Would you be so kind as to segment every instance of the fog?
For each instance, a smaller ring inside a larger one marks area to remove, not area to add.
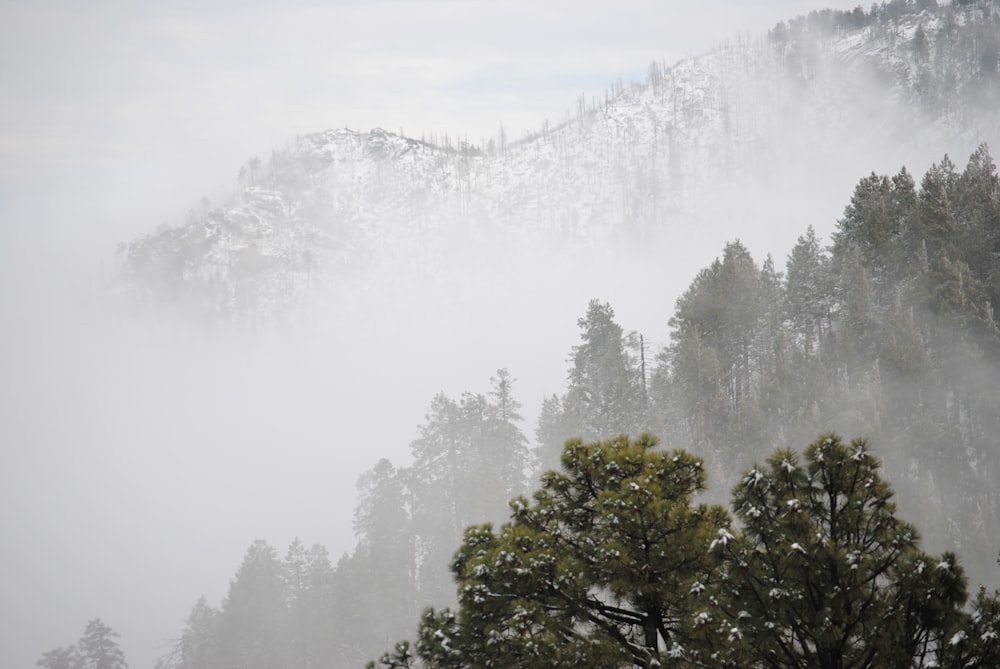
[[[550,285],[532,286],[539,276],[514,280],[511,293],[477,304],[450,286],[425,286],[349,312],[346,324],[331,313],[306,328],[265,336],[244,333],[208,334],[179,317],[161,316],[144,321],[117,314],[103,297],[97,268],[76,255],[88,244],[57,240],[38,246],[13,233],[3,267],[5,320],[0,395],[3,453],[1,519],[6,548],[3,558],[3,624],[17,642],[5,649],[4,666],[31,666],[42,651],[76,640],[85,621],[99,615],[122,635],[122,646],[133,666],[150,666],[164,641],[175,636],[194,601],[202,594],[218,603],[249,542],[260,537],[281,548],[296,538],[326,544],[334,558],[353,547],[352,519],[356,478],[383,456],[404,464],[430,399],[441,390],[455,397],[465,390],[484,391],[497,368],[508,367],[518,380],[516,394],[526,405],[524,430],[529,433],[542,396],[562,390],[566,359],[588,297],[599,293],[626,305],[633,275],[592,277],[572,287],[565,272]],[[668,314],[666,298],[656,313]],[[624,307],[623,318],[640,316]]]
[[[334,558],[351,548],[355,482],[381,456],[402,464],[433,394],[483,390],[498,367],[512,371],[530,435],[542,396],[563,390],[567,358],[589,298],[612,303],[619,322],[663,346],[675,298],[729,238],[743,237],[758,259],[772,251],[780,268],[795,237],[811,223],[828,235],[857,178],[871,170],[896,171],[904,159],[915,175],[940,156],[932,145],[913,146],[908,156],[829,156],[825,167],[842,182],[825,193],[804,193],[778,183],[784,207],[768,214],[768,195],[745,207],[751,189],[733,191],[704,216],[732,221],[732,228],[691,225],[661,246],[555,259],[543,251],[486,274],[504,287],[478,294],[459,281],[370,289],[352,311],[324,301],[301,325],[270,333],[206,332],[178,314],[124,314],[106,289],[116,271],[115,246],[166,223],[178,223],[203,195],[221,203],[234,191],[236,171],[249,155],[265,155],[300,133],[344,126],[487,138],[502,124],[514,138],[563,113],[581,93],[598,96],[617,79],[641,78],[650,59],[676,60],[739,33],[758,33],[782,19],[817,8],[855,3],[791,1],[713,4],[628,2],[610,13],[603,3],[506,3],[502,13],[489,3],[294,3],[277,8],[257,3],[168,3],[140,8],[111,0],[91,4],[46,2],[0,8],[0,260],[0,564],[0,624],[5,631],[0,666],[32,666],[43,651],[75,641],[88,619],[99,616],[116,630],[132,667],[150,667],[200,594],[218,603],[247,545],[260,537],[281,548],[295,538],[326,545]],[[955,147],[958,163],[970,146]]]

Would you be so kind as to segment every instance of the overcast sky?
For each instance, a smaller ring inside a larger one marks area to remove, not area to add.
[[[0,667],[29,667],[45,649],[74,641],[92,616],[100,616],[120,632],[133,668],[150,667],[157,643],[179,631],[187,611],[201,593],[217,604],[247,544],[268,537],[282,550],[293,535],[327,544],[335,556],[351,544],[349,498],[317,509],[296,473],[338,467],[328,436],[339,429],[334,416],[306,421],[289,432],[288,415],[320,416],[338,393],[332,382],[314,383],[309,398],[256,389],[237,347],[206,361],[203,377],[185,377],[186,348],[155,349],[164,360],[150,361],[150,350],[105,350],[91,346],[72,310],[89,308],[83,298],[106,271],[115,243],[181,218],[205,194],[217,202],[231,193],[239,165],[302,133],[337,127],[443,134],[477,140],[492,137],[502,123],[513,138],[563,115],[581,93],[598,95],[617,79],[641,79],[651,59],[674,61],[742,33],[757,34],[786,18],[826,6],[850,7],[850,2],[792,1],[557,0],[396,2],[173,0],[169,2],[9,0],[0,4],[0,546]],[[293,387],[317,362],[292,355],[266,364],[276,388]],[[292,436],[297,444],[278,459],[244,445]],[[216,422],[189,426],[176,418],[211,412]],[[273,419],[246,423],[243,412],[273,408]],[[401,418],[401,433],[412,438],[420,412]],[[234,400],[223,377],[247,373]],[[219,405],[201,406],[189,390],[196,385]],[[484,390],[488,373],[463,387]],[[347,467],[343,478],[350,482],[360,472]],[[217,444],[218,452],[206,456],[205,443]],[[276,490],[285,504],[273,513]]]

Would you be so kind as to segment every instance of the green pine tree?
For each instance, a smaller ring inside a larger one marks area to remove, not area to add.
[[[964,572],[950,552],[937,559],[920,552],[917,530],[897,517],[891,487],[880,477],[879,464],[863,439],[844,444],[837,435],[824,435],[804,450],[804,463],[791,450],[777,450],[764,465],[748,469],[733,492],[733,507],[744,528],[736,540],[716,543],[714,550],[726,560],[715,609],[706,606],[703,620],[715,630],[709,637],[725,666],[810,667],[821,669],[929,666],[945,649],[947,633],[961,620],[960,608],[967,598]]]
[[[470,526],[452,564],[460,595],[458,612],[429,610],[421,621],[417,651],[428,667],[587,667],[662,666],[683,636],[682,626],[712,572],[708,544],[719,535],[728,535],[729,516],[722,508],[696,504],[694,498],[706,486],[703,461],[682,451],[659,451],[655,439],[647,435],[631,440],[627,436],[586,444],[578,439],[567,442],[560,472],[547,472],[532,502],[520,497],[511,502],[512,519],[495,533],[491,525]],[[392,654],[384,658],[385,666],[403,666],[397,650],[395,665]]]

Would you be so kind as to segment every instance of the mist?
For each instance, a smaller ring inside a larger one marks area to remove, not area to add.
[[[307,325],[268,334],[208,331],[176,315],[121,314],[88,263],[78,263],[76,243],[54,257],[21,239],[4,247],[20,251],[3,262],[5,286],[24,287],[4,294],[2,417],[4,449],[2,523],[9,544],[4,556],[4,626],[21,642],[8,651],[11,665],[30,663],[44,650],[78,637],[83,621],[100,614],[121,636],[126,654],[136,666],[151,664],[200,594],[218,603],[246,545],[259,537],[281,547],[296,538],[326,545],[334,558],[353,547],[352,519],[357,478],[383,456],[404,465],[430,399],[439,391],[454,396],[468,389],[483,390],[496,369],[507,366],[517,378],[516,391],[527,407],[525,429],[529,430],[543,395],[562,391],[566,357],[576,337],[575,320],[597,290],[627,306],[633,285],[655,278],[625,271],[571,285],[569,271],[541,267],[536,274],[510,277],[509,293],[486,297],[463,294],[461,285],[415,284],[401,295],[369,291],[371,302],[340,310],[336,305]]]
[[[661,14],[662,25],[684,23],[691,29],[660,37],[649,6],[639,2],[614,18],[642,33],[641,46],[590,49],[604,39],[603,11],[578,8],[580,42],[560,46],[543,27],[558,23],[569,9],[550,10],[529,56],[517,61],[495,27],[461,32],[488,36],[493,58],[473,72],[448,70],[472,47],[470,38],[430,55],[400,34],[414,15],[392,2],[385,59],[373,57],[383,43],[376,34],[326,55],[318,45],[328,35],[307,23],[331,15],[307,2],[279,18],[280,58],[239,65],[249,49],[219,35],[234,9],[221,2],[202,17],[191,7],[149,13],[107,2],[92,14],[56,4],[39,15],[22,8],[2,10],[23,35],[4,30],[4,60],[33,66],[2,78],[19,95],[0,118],[6,127],[0,149],[0,533],[7,549],[0,561],[1,623],[12,641],[0,652],[3,666],[31,666],[43,650],[76,640],[85,621],[99,615],[117,631],[132,666],[152,666],[200,594],[217,603],[251,541],[323,543],[334,558],[354,548],[352,522],[358,477],[382,457],[405,465],[428,404],[437,392],[483,391],[498,368],[510,369],[530,436],[543,397],[564,391],[570,349],[580,337],[576,323],[592,297],[611,303],[622,326],[644,333],[652,349],[667,345],[673,305],[699,269],[711,263],[728,240],[742,239],[758,261],[771,252],[780,268],[796,237],[811,223],[827,241],[857,179],[871,171],[893,173],[903,165],[919,175],[947,149],[960,164],[983,138],[922,134],[890,147],[880,126],[847,141],[839,132],[858,128],[868,111],[838,119],[838,132],[806,147],[785,127],[816,134],[810,118],[759,118],[753,129],[774,139],[751,174],[734,176],[712,191],[716,172],[704,169],[689,198],[711,193],[707,204],[679,212],[667,234],[640,242],[605,243],[568,250],[506,240],[474,250],[446,241],[436,252],[446,272],[354,278],[313,296],[305,313],[255,331],[195,322],[181,309],[138,306],[114,284],[122,261],[115,248],[164,224],[177,225],[203,195],[221,207],[235,191],[235,174],[247,155],[266,156],[298,135],[338,126],[403,128],[409,137],[432,133],[490,139],[503,122],[515,138],[563,115],[577,97],[600,98],[617,77],[640,79],[651,57],[670,61],[815,7],[813,2],[777,2],[753,11],[740,4],[683,21]],[[270,41],[272,13],[259,10],[233,19],[252,45]],[[133,72],[112,67],[152,29],[159,39]],[[443,18],[451,8],[433,5],[442,24],[419,40],[432,43],[457,30]],[[125,75],[124,83],[92,98],[86,88]],[[461,10],[468,21],[496,22],[495,11]],[[358,53],[368,80],[344,78]],[[369,8],[350,7],[353,26],[371,19]],[[421,75],[413,90],[401,83],[416,71]],[[294,44],[296,29],[308,32],[302,48]],[[712,164],[691,157],[692,173]],[[536,73],[538,62],[561,64]],[[89,50],[106,37],[108,49]],[[207,62],[211,74],[193,75]]]

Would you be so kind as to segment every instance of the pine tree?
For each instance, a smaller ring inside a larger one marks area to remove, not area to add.
[[[728,442],[728,427],[730,408],[724,380],[726,376],[715,350],[697,328],[691,328],[675,340],[664,363],[669,365],[669,387],[672,398],[678,409],[675,413],[681,423],[685,444],[693,450],[717,455]]]
[[[581,343],[573,348],[572,367],[569,373],[569,385],[563,407],[575,428],[574,435],[587,439],[604,438],[637,430],[645,423],[645,400],[639,364],[628,351],[628,340],[622,328],[614,319],[614,312],[610,305],[594,299],[589,302],[586,315],[577,321],[581,331]]]
[[[843,257],[837,257],[840,273],[836,290],[839,312],[839,326],[835,333],[837,362],[843,367],[848,384],[857,386],[876,361],[879,346],[882,314],[877,302],[877,290],[860,251],[855,248],[849,248]]]
[[[419,428],[420,436],[411,445],[414,461],[407,471],[407,483],[412,495],[412,513],[414,532],[416,536],[415,557],[420,601],[428,604],[446,597],[448,592],[445,568],[454,544],[461,535],[461,503],[457,495],[458,486],[466,477],[470,457],[464,441],[462,407],[456,402],[441,393],[432,399],[424,424]]]
[[[1000,304],[1000,265],[997,261],[1000,256],[1000,176],[986,146],[982,145],[972,155],[965,170],[957,180],[950,200],[956,223],[960,257],[968,266],[972,275],[983,288],[985,302],[991,305]]]
[[[786,278],[787,314],[792,332],[800,346],[809,354],[816,354],[821,340],[829,325],[832,314],[832,282],[829,259],[820,246],[813,227],[809,226],[805,235],[799,237],[786,262]]]
[[[863,439],[844,444],[836,435],[823,435],[806,449],[804,465],[795,453],[781,448],[762,467],[755,466],[746,472],[733,492],[733,507],[744,528],[736,540],[716,543],[715,550],[726,558],[715,610],[708,606],[704,613],[705,625],[717,626],[713,642],[728,666],[813,667],[820,669],[927,666],[944,652],[947,632],[961,621],[960,608],[966,600],[965,576],[952,553],[935,559],[920,551],[917,529],[897,518],[891,487],[879,477],[879,464]]]
[[[159,659],[156,665],[157,669],[211,669],[218,665],[217,626],[219,612],[208,604],[206,599],[203,595],[198,600],[187,618],[180,638],[171,643],[170,650],[165,656]]]
[[[964,616],[962,624],[955,627],[942,651],[942,658],[940,666],[967,669],[993,669],[1000,666],[1000,590],[989,594],[984,588],[980,588],[973,605],[972,612]]]
[[[505,501],[524,492],[525,476],[529,462],[528,441],[518,425],[523,419],[520,413],[521,404],[516,398],[513,392],[515,380],[506,368],[497,370],[496,376],[490,378],[489,406],[487,416],[488,423],[487,428],[489,438],[484,446],[483,464],[490,473],[488,480],[495,482],[497,490],[496,497]]]
[[[560,456],[565,442],[573,436],[579,436],[573,434],[574,427],[563,407],[563,400],[555,393],[543,399],[535,432],[535,436],[537,445],[535,455],[540,469],[538,473],[558,466]]]
[[[958,179],[954,166],[946,154],[941,162],[932,166],[922,179],[918,202],[917,214],[914,220],[914,236],[926,244],[932,263],[938,258],[957,258],[956,241],[957,242],[955,213],[951,202]]]
[[[521,490],[528,465],[527,441],[518,426],[520,405],[513,394],[514,378],[502,368],[491,381],[493,387],[489,395],[465,392],[458,403],[441,393],[433,399],[418,439],[411,445],[415,460],[405,474],[409,489],[416,543],[418,584],[421,600],[426,602],[441,601],[449,591],[445,569],[455,544],[461,539],[463,528],[470,524],[502,517],[502,510],[511,496]]]
[[[389,638],[395,638],[410,630],[417,612],[417,562],[415,558],[416,539],[410,513],[411,506],[406,485],[406,472],[392,466],[388,460],[382,459],[358,481],[359,498],[354,526],[358,544],[350,560],[349,568],[343,561],[338,571],[349,571],[349,578],[359,582],[349,584],[354,591],[349,627],[351,643],[368,652]]]
[[[337,606],[343,606],[347,603],[336,601],[334,592],[335,572],[325,547],[315,543],[308,551],[306,557],[306,579],[307,587],[299,599],[294,602],[293,615],[297,612],[303,623],[297,631],[297,637],[304,651],[301,656],[304,669],[320,669],[330,665],[331,658],[335,657],[336,641],[335,630]]]
[[[289,546],[282,564],[282,571],[288,616],[288,666],[303,669],[308,666],[309,649],[302,633],[311,615],[307,604],[310,590],[309,575],[309,558],[305,547],[297,536]]]
[[[674,341],[693,337],[712,350],[719,364],[730,413],[736,414],[759,380],[760,370],[756,368],[758,336],[762,322],[761,272],[747,249],[739,241],[726,244],[722,257],[700,272],[686,292],[678,299],[674,317],[670,320]]]
[[[898,269],[905,266],[904,258],[908,252],[912,258],[913,243],[899,244],[900,237],[906,230],[918,244],[921,237],[919,230],[910,230],[915,226],[914,211],[916,199],[913,180],[904,169],[893,178],[872,174],[858,183],[842,218],[838,221],[834,239],[835,272],[840,270],[836,263],[837,258],[857,257],[868,273],[873,288],[873,298],[878,305],[888,303],[892,298],[892,284],[899,278]]]
[[[278,669],[288,663],[288,608],[283,565],[274,548],[262,540],[257,540],[248,549],[234,579],[231,583],[218,618],[218,667],[233,669]]]
[[[547,472],[532,502],[520,497],[511,502],[512,519],[496,533],[489,524],[470,527],[451,565],[458,585],[459,611],[427,611],[421,621],[417,651],[428,667],[510,666],[529,667],[660,667],[683,634],[681,627],[711,571],[711,559],[706,557],[709,543],[720,534],[728,535],[728,516],[722,508],[696,504],[693,497],[704,489],[705,473],[701,460],[681,451],[657,451],[657,441],[646,434],[632,441],[625,436],[584,445],[578,438],[567,443],[562,460],[562,472]],[[394,665],[392,653],[383,660],[389,666],[405,666],[397,651]]]
[[[77,669],[129,669],[123,653],[115,640],[120,636],[98,618],[95,618],[88,622],[83,635],[76,645]]]

